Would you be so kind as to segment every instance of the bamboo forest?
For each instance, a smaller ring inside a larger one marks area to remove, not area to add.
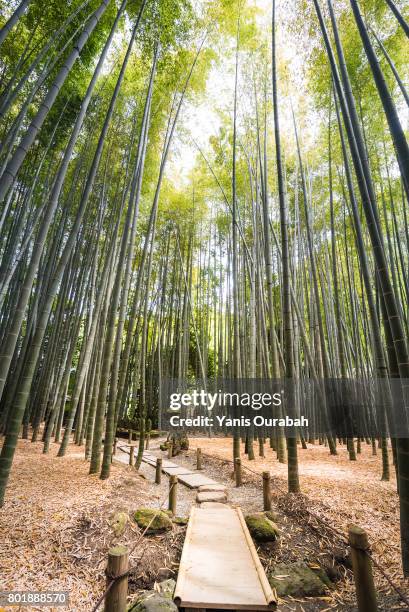
[[[367,612],[409,610],[409,0],[19,0],[0,1],[0,610],[51,610],[123,612],[258,610]]]

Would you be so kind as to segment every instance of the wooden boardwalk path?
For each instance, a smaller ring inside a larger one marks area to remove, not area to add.
[[[264,610],[275,610],[277,603],[277,597],[268,582],[240,509],[219,504],[208,506],[203,507],[192,507],[181,559],[174,599],[177,606],[186,610]]]
[[[199,471],[193,471],[188,468],[178,465],[166,459],[162,459],[162,472],[168,476],[175,475],[178,477],[178,481],[188,487],[194,489],[206,485],[217,485],[217,482],[206,476]],[[147,451],[144,451],[142,459],[143,462],[154,467],[156,466],[157,456],[151,452]],[[130,455],[129,454],[125,447],[130,445],[124,444],[118,447],[118,449]],[[120,456],[118,458],[122,462],[123,462]]]
[[[249,610],[256,611],[276,609],[277,601],[276,593],[270,586],[247,527],[241,509],[226,505],[227,497],[224,487],[200,472],[178,465],[167,459],[162,458],[162,471],[168,476],[177,475],[178,481],[190,488],[198,488],[197,502],[204,502],[191,509],[178,575],[174,598],[176,605],[186,612],[214,610]],[[142,461],[155,468],[158,456],[150,451],[144,451]],[[216,496],[224,498],[222,503],[215,503],[211,500]],[[117,447],[124,453],[129,454],[126,444]],[[127,459],[125,455],[118,455],[118,459],[124,463]]]
[[[186,467],[180,466],[168,460],[162,460],[162,472],[169,476],[174,475],[178,476],[178,481],[190,488],[197,488],[206,485],[216,485],[217,482],[197,471],[195,472]],[[150,465],[155,466],[157,457],[152,453],[145,451],[142,460]]]

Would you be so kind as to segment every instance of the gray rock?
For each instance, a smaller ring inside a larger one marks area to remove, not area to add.
[[[138,598],[136,601],[131,603],[127,608],[128,612],[178,612],[178,609],[171,599],[162,595],[155,591],[148,591]]]
[[[285,597],[283,596],[301,597],[305,596],[310,597],[316,597],[325,595],[327,591],[327,587],[325,583],[330,584],[328,577],[322,569],[317,571],[310,568],[306,563],[300,562],[285,564],[277,564],[268,575],[268,579],[272,587],[276,589],[278,596]]]
[[[227,489],[224,485],[220,484],[210,484],[206,485],[201,485],[198,489],[198,493],[205,492],[222,492],[227,494]]]
[[[176,586],[176,581],[172,579],[168,579],[161,582],[156,585],[158,593],[162,596],[169,599],[173,600],[173,594],[175,590]]]

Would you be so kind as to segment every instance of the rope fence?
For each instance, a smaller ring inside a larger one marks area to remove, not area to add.
[[[147,548],[144,548],[137,564],[114,576],[111,576],[106,573],[107,579],[110,580],[104,592],[100,597],[91,612],[96,612],[111,590],[115,583],[136,571],[139,567],[140,561],[142,560]],[[161,511],[164,505],[169,498],[173,490],[177,485],[177,480],[170,485],[168,494],[164,497],[152,518],[144,529],[140,534],[133,546],[129,552],[129,556],[131,556]]]
[[[343,545],[350,549],[359,610],[376,610],[376,596],[372,573],[372,564],[394,590],[402,602],[409,607],[409,599],[391,578],[383,567],[374,557],[369,546],[366,532],[361,528],[354,526],[349,527],[348,538],[319,515],[304,506],[301,510],[317,521],[336,536]],[[215,456],[197,449],[197,469],[202,469],[202,458],[206,457],[213,461],[232,464],[235,474],[236,486],[242,486],[241,469],[245,470],[263,481],[264,509],[271,507],[266,504],[266,485],[270,487],[271,495],[271,482],[269,472],[260,472],[251,468],[240,461]],[[176,493],[177,477],[172,476],[169,481],[169,490],[147,525],[139,535],[131,550],[123,549],[127,564],[128,557],[132,555],[159,514],[168,499],[170,504],[176,505]],[[107,582],[106,588],[91,611],[96,612],[110,593],[114,585],[136,571],[139,567],[147,548],[145,547],[138,559],[137,564],[129,568],[110,574],[108,568],[106,572]],[[277,484],[277,478],[273,477],[275,489],[285,497],[289,492]],[[373,603],[372,607],[368,607],[368,597],[372,597]],[[124,447],[117,447],[125,453],[130,454]],[[296,517],[297,515],[286,508],[286,512]],[[311,523],[307,523],[310,529],[317,530]],[[126,601],[127,584],[124,596]],[[241,471],[239,476],[237,470]],[[157,474],[155,479],[157,483]],[[110,562],[109,556],[108,567]]]
[[[376,568],[394,590],[402,602],[406,604],[409,611],[409,599],[390,577],[386,571],[375,558],[369,548],[362,549],[362,551],[372,562]],[[303,511],[319,522],[326,528],[337,536],[344,546],[351,548],[351,542],[346,538],[344,534],[330,524],[319,515],[304,507]],[[236,467],[235,463],[232,459],[218,457],[204,452],[201,449],[201,456],[217,461],[231,463],[235,469]],[[240,462],[240,467],[259,478],[263,478],[263,474]],[[276,489],[283,495],[287,495],[288,492],[277,484],[276,478],[273,477],[275,482]]]

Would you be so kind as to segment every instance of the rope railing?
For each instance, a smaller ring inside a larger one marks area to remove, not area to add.
[[[110,576],[106,574],[107,578],[111,580],[105,590],[92,609],[92,612],[96,612],[116,582],[125,577],[128,576],[137,570],[140,566],[140,561],[142,560],[147,548],[144,548],[138,560],[138,564],[131,567],[115,576]],[[170,485],[168,494],[164,497],[152,518],[144,529],[140,534],[133,546],[129,552],[129,556],[131,556],[161,511],[164,505],[168,499],[171,492],[178,482],[174,482]]]
[[[407,605],[409,611],[409,599],[398,586],[390,577],[386,571],[374,557],[370,549],[365,549],[364,552],[373,563],[376,568],[394,590],[401,600],[401,601]],[[338,537],[342,544],[348,547],[352,547],[350,543],[343,533],[331,525],[319,515],[304,506],[303,511],[319,522]],[[201,451],[201,455],[217,461],[231,463],[235,468],[235,464],[233,460],[212,455]],[[241,462],[241,467],[256,476],[262,479],[262,473],[251,468]],[[287,495],[288,491],[275,484],[277,490],[283,495]],[[275,481],[276,484],[276,478],[273,477]]]
[[[374,557],[369,547],[366,547],[358,549],[367,557],[396,593],[402,602],[409,607],[409,599],[392,579],[378,561]],[[110,580],[104,592],[100,597],[91,612],[96,612],[112,588],[115,583],[137,570],[142,559],[147,549],[145,548],[138,560],[138,564],[128,569],[113,576],[106,574]],[[334,527],[319,515],[304,506],[302,510],[312,518],[316,520],[335,535],[344,546],[354,549],[350,541],[346,538],[344,534]],[[167,499],[170,498],[173,487],[177,484],[177,481],[170,484],[168,494],[164,497],[155,513],[145,528],[141,533],[130,551],[129,556],[133,553],[162,509]],[[225,458],[205,453],[200,448],[200,458],[207,457],[213,461],[218,461],[224,463],[231,463],[236,470],[235,461]],[[258,471],[251,468],[240,461],[239,466],[258,478],[263,478],[263,474]],[[277,484],[277,478],[273,477],[275,482],[275,487],[282,495],[287,496],[289,492]],[[129,453],[126,449],[122,447],[117,447],[124,452]],[[310,528],[317,530],[310,524],[308,524]],[[292,514],[287,507],[287,513]],[[303,498],[308,498],[304,494]]]
[[[383,576],[401,599],[401,601],[407,605],[409,611],[409,599],[393,581],[387,573],[375,558],[370,550],[364,550],[365,554],[369,557],[377,569]]]

